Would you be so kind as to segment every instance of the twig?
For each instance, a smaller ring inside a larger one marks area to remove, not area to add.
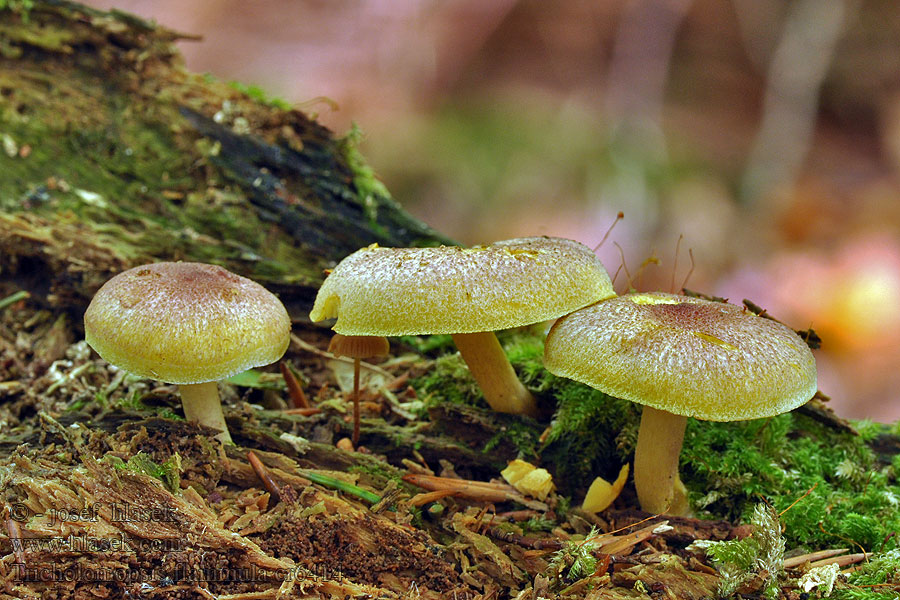
[[[623,554],[627,554],[633,546],[652,537],[660,527],[664,527],[668,525],[668,520],[652,524],[636,531],[622,536],[611,536],[609,540],[601,539],[592,540],[601,547],[603,553],[611,555]]]
[[[271,494],[272,498],[277,501],[280,497],[281,490],[279,485],[273,479],[264,465],[251,449],[247,454],[248,460],[253,469],[262,482],[267,491]]]
[[[783,565],[785,569],[799,567],[807,562],[811,563],[846,553],[850,549],[846,548],[840,548],[838,549],[829,549],[805,554],[788,558],[785,559]]]
[[[857,553],[846,555],[838,556],[817,561],[810,563],[810,567],[814,568],[831,564],[835,564],[842,567],[868,560],[870,553]]]
[[[279,364],[280,370],[285,381],[294,408],[306,409],[311,408],[299,382],[287,363],[282,360]]]
[[[316,407],[311,407],[309,408],[300,408],[286,409],[282,411],[281,410],[282,414],[306,416],[310,416],[321,413],[323,409]]]
[[[457,494],[457,492],[453,490],[437,490],[434,491],[416,494],[407,502],[411,506],[421,506],[441,499],[449,496],[453,496]]]
[[[514,499],[518,496],[513,487],[503,484],[499,484],[416,474],[408,474],[402,477],[404,481],[431,491],[439,491],[443,490],[452,491],[464,498],[471,500],[491,502],[501,502]]]
[[[563,545],[561,541],[557,539],[544,539],[528,537],[496,527],[489,527],[486,532],[493,538],[537,550],[559,550]]]

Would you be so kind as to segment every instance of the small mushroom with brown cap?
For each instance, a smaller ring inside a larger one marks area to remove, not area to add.
[[[353,400],[354,404],[352,441],[354,446],[358,446],[360,430],[360,411],[359,398],[360,376],[360,363],[363,359],[386,355],[389,351],[389,343],[385,337],[375,336],[346,336],[339,334],[335,334],[329,344],[328,351],[337,356],[346,356],[354,359]]]
[[[634,460],[634,482],[642,509],[655,513],[687,514],[689,510],[685,489],[678,476],[678,464],[687,417],[716,421],[734,421],[768,417],[787,412],[807,402],[817,391],[816,363],[810,350],[795,332],[777,321],[761,318],[734,305],[667,293],[635,293],[600,302],[562,318],[552,327],[545,344],[544,362],[548,371],[589,385],[609,395],[644,405]]]
[[[285,308],[275,296],[259,284],[214,265],[186,262],[161,262],[132,268],[113,277],[98,290],[85,313],[84,321],[86,342],[106,361],[134,374],[179,385],[186,419],[222,431],[216,437],[223,441],[231,441],[221,408],[216,382],[251,368],[276,362],[284,353],[289,343],[291,323]]]
[[[614,294],[608,274],[591,250],[577,242],[560,238],[530,237],[497,242],[487,246],[463,247],[389,248],[373,245],[353,253],[338,264],[320,288],[310,315],[312,322],[336,317],[335,332],[352,336],[381,336],[450,334],[491,407],[498,412],[537,415],[537,405],[532,395],[520,382],[493,332],[556,318]]]

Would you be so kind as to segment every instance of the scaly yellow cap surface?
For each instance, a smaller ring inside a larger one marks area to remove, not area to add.
[[[183,262],[163,262],[136,267],[114,276],[99,289],[85,313],[85,339],[108,362],[135,374],[175,384],[199,383],[223,379],[253,367],[272,363],[283,355],[289,343],[291,324],[288,314],[278,298],[257,283],[214,265]]]
[[[544,363],[549,372],[584,383],[615,397],[639,403],[674,414],[716,421],[733,421],[773,416],[793,409],[808,401],[817,390],[816,365],[811,351],[795,332],[778,322],[760,317],[734,305],[667,293],[636,293],[602,301],[560,319],[551,330],[545,344]]]
[[[384,336],[486,332],[526,325],[557,317],[615,294],[608,274],[591,250],[578,242],[560,238],[532,237],[504,241],[477,247],[386,248],[373,245],[353,253],[339,263],[320,288],[309,318],[314,321],[337,317],[334,331],[346,335],[373,335]]]

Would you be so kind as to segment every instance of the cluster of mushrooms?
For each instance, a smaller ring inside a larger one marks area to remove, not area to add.
[[[688,514],[690,508],[677,468],[687,417],[718,421],[744,420],[777,415],[807,403],[817,389],[815,361],[806,343],[790,328],[730,304],[667,293],[632,293],[616,297],[607,271],[589,248],[572,240],[532,236],[475,247],[388,248],[373,245],[353,253],[338,264],[322,284],[309,317],[314,321],[336,318],[331,352],[355,358],[357,377],[359,360],[388,352],[387,336],[450,334],[490,406],[496,411],[537,416],[540,411],[535,397],[520,382],[493,332],[557,319],[545,341],[544,363],[548,371],[589,385],[609,395],[644,405],[634,461],[634,481],[641,508],[652,513]],[[220,439],[230,440],[213,382],[246,369],[278,360],[288,345],[291,324],[281,303],[261,286],[218,267],[193,263],[159,263],[129,270],[108,281],[96,295],[85,316],[86,340],[104,359],[134,373],[180,385],[186,418],[221,430]],[[358,436],[358,407],[353,431]]]

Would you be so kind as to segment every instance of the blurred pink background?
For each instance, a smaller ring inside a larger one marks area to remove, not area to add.
[[[611,274],[625,261],[633,285],[642,289],[678,289],[692,268],[687,287],[739,301],[747,297],[793,327],[815,327],[825,342],[817,355],[821,387],[840,416],[888,421],[900,419],[900,6],[891,0],[578,0],[550,5],[538,0],[342,0],[182,1],[171,0],[91,0],[88,4],[132,12],[177,30],[204,36],[201,42],[179,42],[189,70],[256,85],[312,114],[340,134],[356,122],[368,135],[362,149],[395,197],[417,216],[459,241],[471,244],[524,235],[560,235],[595,246],[621,210],[625,216],[598,252]],[[620,290],[629,287],[624,268],[615,280]]]

